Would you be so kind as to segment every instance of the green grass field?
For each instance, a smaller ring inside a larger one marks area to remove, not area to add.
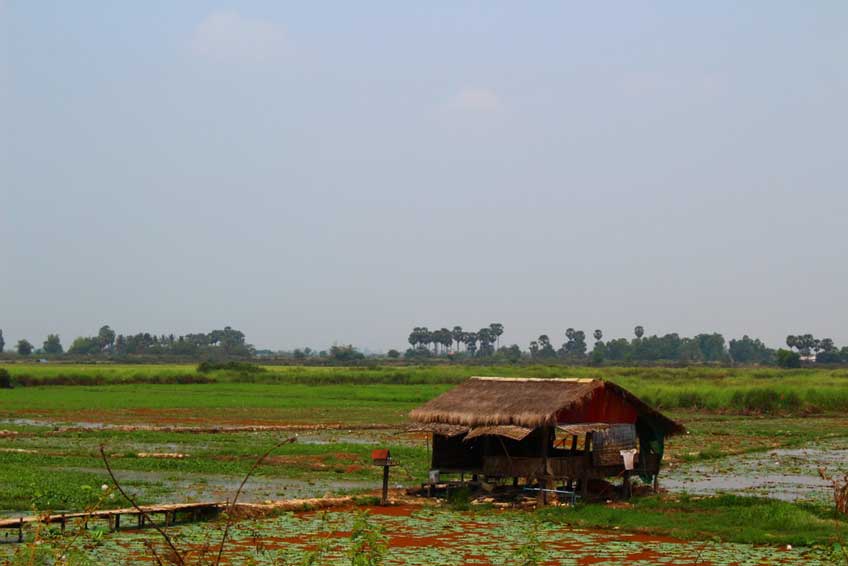
[[[205,380],[228,383],[252,383],[270,385],[382,385],[414,385],[431,386],[455,384],[472,375],[603,378],[621,384],[660,409],[691,408],[712,410],[773,412],[786,411],[848,411],[848,369],[814,369],[786,370],[763,368],[716,368],[706,367],[674,368],[652,367],[622,368],[615,367],[515,366],[498,367],[453,365],[435,366],[335,367],[264,366],[265,371],[246,373],[223,371],[200,375],[192,365],[110,365],[10,364],[5,366],[15,381],[31,385],[46,385],[173,384],[194,380]],[[154,397],[167,405],[167,395]],[[427,391],[440,391],[435,386]]]

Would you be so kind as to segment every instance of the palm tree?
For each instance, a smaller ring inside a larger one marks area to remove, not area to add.
[[[786,343],[789,348],[792,349],[796,348],[798,345],[798,337],[793,335],[788,335],[786,339]]]
[[[463,341],[466,345],[466,351],[472,355],[477,351],[477,345],[478,337],[476,333],[470,332],[463,335]]]
[[[457,344],[457,351],[459,351],[459,346],[463,341],[464,333],[462,327],[457,325],[453,327],[451,333],[453,341]]]
[[[410,333],[408,337],[408,342],[413,349],[417,349],[417,348],[420,343],[421,338],[420,333],[420,327],[415,327]]]
[[[600,342],[603,336],[602,330],[600,329],[596,329],[593,333],[594,339],[595,337],[596,342]]]
[[[429,349],[433,347],[435,353],[434,342],[434,333],[425,327],[422,329],[423,341],[427,348]]]
[[[644,330],[643,326],[639,325],[637,325],[634,329],[634,333],[637,339],[641,339],[644,334]]]
[[[446,352],[449,352],[452,342],[452,332],[448,329],[443,327],[439,330],[440,342],[444,347]]]
[[[491,323],[489,327],[492,334],[496,340],[497,346],[499,349],[499,337],[503,334],[504,330],[503,324],[499,323]]]
[[[491,352],[491,345],[494,341],[494,337],[489,327],[484,327],[477,332],[477,336],[480,342],[480,347],[481,355],[489,355]]]

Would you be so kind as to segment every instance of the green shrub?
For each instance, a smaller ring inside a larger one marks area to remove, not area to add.
[[[384,563],[388,548],[388,540],[381,527],[377,527],[371,523],[367,512],[360,512],[355,515],[350,537],[350,547],[348,551],[351,566],[380,566]]]
[[[11,381],[11,377],[8,371],[4,368],[0,368],[0,389],[11,389],[12,387]]]
[[[451,491],[448,497],[448,504],[453,510],[462,511],[470,509],[471,493],[470,489],[467,487],[463,487]]]
[[[777,352],[777,362],[780,367],[788,369],[801,368],[801,358],[799,353],[783,349],[779,349]]]

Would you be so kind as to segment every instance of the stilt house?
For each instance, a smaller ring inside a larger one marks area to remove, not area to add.
[[[665,438],[685,431],[684,427],[653,409],[626,390],[610,382],[590,379],[546,379],[474,377],[411,412],[412,430],[432,433],[432,469],[445,473],[460,473],[483,476],[489,481],[507,478],[522,478],[545,485],[576,482],[585,491],[588,480],[637,474],[646,482],[655,481],[660,470]]]

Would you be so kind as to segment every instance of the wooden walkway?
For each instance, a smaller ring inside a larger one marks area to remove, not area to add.
[[[82,520],[86,528],[91,519],[104,519],[108,521],[110,530],[120,530],[122,516],[135,517],[136,528],[144,528],[147,519],[152,520],[154,515],[162,515],[163,525],[168,526],[177,522],[178,513],[182,515],[183,520],[197,521],[198,519],[213,516],[230,505],[226,502],[206,502],[198,503],[169,504],[140,506],[143,513],[132,507],[127,508],[35,516],[27,516],[16,518],[0,519],[0,529],[14,529],[18,531],[18,542],[23,541],[23,529],[25,525],[36,524],[60,524],[63,531],[69,521]]]

